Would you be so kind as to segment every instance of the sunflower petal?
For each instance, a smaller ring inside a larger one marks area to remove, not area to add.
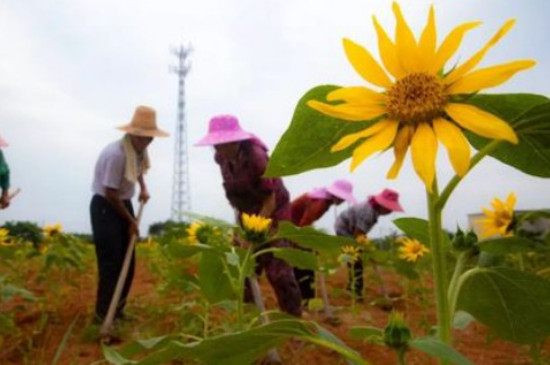
[[[360,139],[368,137],[376,134],[386,128],[390,126],[391,123],[394,123],[394,121],[389,120],[385,120],[376,123],[373,125],[365,129],[355,133],[349,134],[341,138],[336,144],[331,147],[331,152],[335,152],[343,150],[347,148],[352,145]]]
[[[391,87],[392,83],[387,74],[379,64],[365,48],[348,39],[344,39],[343,42],[344,48],[349,61],[357,72],[367,81],[372,84],[385,88]]]
[[[419,71],[419,56],[418,47],[413,33],[404,18],[398,3],[394,2],[392,8],[396,18],[396,32],[395,41],[399,61],[400,60],[402,68],[407,72]]]
[[[310,100],[306,104],[313,109],[332,117],[349,121],[364,121],[373,119],[385,113],[385,107],[373,105],[369,106],[359,105],[351,103],[346,103],[334,105],[324,103],[314,100]]]
[[[484,47],[475,54],[467,61],[453,70],[446,78],[446,83],[451,83],[456,81],[475,67],[482,59],[490,48],[491,48],[504,36],[505,36],[515,23],[515,20],[509,20],[504,24],[490,40],[486,43]]]
[[[470,165],[470,147],[468,142],[460,129],[452,123],[442,118],[438,118],[433,121],[433,129],[438,140],[441,141],[447,150],[451,163],[457,175],[464,176],[468,170]]]
[[[418,175],[423,181],[428,191],[431,193],[435,174],[435,163],[437,152],[437,140],[431,127],[426,123],[420,123],[417,128],[411,142],[411,148],[413,165]]]
[[[440,46],[436,53],[435,60],[432,64],[430,71],[435,73],[441,70],[449,59],[453,56],[459,47],[466,32],[476,27],[482,23],[480,22],[468,22],[457,27],[450,32]]]
[[[508,211],[509,209],[512,213],[513,212],[517,199],[515,193],[510,193],[507,198],[506,204]]]
[[[505,82],[516,73],[534,66],[537,63],[533,60],[520,60],[495,66],[480,69],[470,73],[459,79],[454,83],[448,87],[447,91],[449,94],[468,93],[473,93],[483,89],[497,86]]]
[[[395,160],[387,174],[387,179],[393,179],[397,177],[404,161],[412,135],[412,128],[408,126],[404,126],[398,132],[394,142],[394,150]]]
[[[514,144],[518,144],[518,137],[510,125],[496,116],[471,105],[456,103],[450,103],[445,106],[445,112],[458,124],[462,127],[471,131],[479,135],[487,138],[508,141]]]
[[[378,43],[379,53],[382,61],[387,71],[391,74],[397,79],[401,78],[405,73],[401,66],[399,61],[397,55],[396,47],[389,37],[385,31],[378,22],[376,18],[373,15],[373,22],[377,33],[378,39]]]
[[[423,69],[425,70],[429,69],[429,63],[434,57],[436,49],[437,36],[436,29],[434,9],[433,4],[430,8],[430,10],[427,24],[421,36],[418,49],[423,59]]]
[[[390,121],[387,127],[382,130],[368,139],[355,149],[353,153],[350,169],[352,171],[362,162],[373,153],[379,151],[384,150],[389,147],[394,140],[397,130],[399,123],[396,121]]]
[[[327,94],[327,101],[336,101],[341,100],[347,102],[351,102],[355,104],[368,105],[379,105],[386,102],[386,96],[383,94],[368,88],[360,86],[356,87],[343,87],[335,90]]]

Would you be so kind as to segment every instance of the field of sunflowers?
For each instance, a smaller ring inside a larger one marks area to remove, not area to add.
[[[138,268],[126,318],[115,323],[108,342],[99,335],[99,325],[91,321],[96,287],[94,249],[89,237],[67,233],[58,224],[41,228],[27,222],[6,223],[0,231],[0,364],[148,364],[211,364],[238,365],[259,363],[306,364],[550,364],[550,236],[548,231],[528,228],[550,218],[549,211],[515,211],[516,195],[487,198],[484,214],[475,227],[458,227],[453,231],[443,230],[442,214],[455,188],[482,159],[488,156],[532,176],[550,177],[548,143],[550,104],[548,97],[532,94],[483,94],[482,90],[502,84],[517,73],[534,66],[533,60],[521,60],[475,69],[483,58],[511,29],[515,21],[506,21],[481,49],[455,66],[447,64],[468,32],[481,24],[474,22],[459,25],[438,43],[434,10],[430,9],[425,28],[417,38],[409,27],[397,3],[392,4],[397,26],[393,40],[374,17],[381,63],[368,50],[350,39],[343,39],[344,51],[353,68],[370,85],[345,87],[327,84],[312,88],[298,102],[292,121],[271,156],[266,176],[287,176],[336,165],[351,157],[352,171],[376,152],[392,151],[395,159],[386,176],[395,180],[410,148],[414,170],[425,187],[428,216],[395,219],[395,234],[376,239],[361,236],[354,239],[336,236],[308,227],[299,228],[285,221],[272,230],[270,220],[260,216],[242,216],[242,226],[190,213],[187,223],[167,223],[137,243]],[[264,277],[254,274],[255,261],[263,254],[271,254],[299,268],[315,271],[317,296],[305,304],[301,319],[278,312],[274,294]],[[365,263],[365,292],[359,295],[347,290],[348,266],[360,260]],[[435,162],[440,141],[455,174],[449,181],[439,180]],[[269,242],[279,239],[289,240],[310,251],[270,246]],[[255,294],[253,302],[245,301],[244,293],[247,281]]]

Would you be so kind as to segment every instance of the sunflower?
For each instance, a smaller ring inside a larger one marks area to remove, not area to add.
[[[514,20],[508,20],[479,51],[460,65],[446,69],[445,65],[457,50],[465,34],[481,22],[464,23],[452,30],[438,47],[433,5],[429,11],[428,21],[418,41],[404,19],[399,4],[393,3],[393,9],[396,19],[395,41],[391,40],[374,16],[373,21],[377,33],[380,56],[384,69],[366,49],[348,39],[343,40],[344,49],[349,61],[357,72],[369,83],[385,90],[380,92],[363,86],[343,87],[330,92],[325,99],[330,102],[339,102],[339,104],[329,104],[314,100],[307,101],[310,107],[329,116],[349,121],[375,120],[374,124],[363,130],[345,136],[332,146],[332,152],[340,151],[362,141],[353,151],[351,166],[352,171],[369,156],[376,152],[385,150],[393,146],[395,160],[386,176],[391,179],[398,176],[409,146],[411,146],[412,161],[416,172],[431,193],[435,176],[435,163],[439,140],[447,150],[451,164],[458,175],[462,176],[468,171],[470,164],[470,146],[463,133],[463,128],[486,138],[506,141],[517,144],[519,140],[513,129],[503,120],[474,106],[460,102],[460,94],[472,94],[484,89],[502,84],[519,71],[532,67],[536,62],[532,60],[519,60],[473,71],[486,54],[514,25]]]
[[[399,253],[398,257],[402,259],[407,261],[414,262],[419,258],[423,256],[424,254],[429,253],[429,249],[424,245],[415,239],[403,237],[398,241],[403,245],[398,249]]]
[[[516,195],[513,193],[509,193],[505,203],[498,198],[494,198],[491,203],[494,209],[494,211],[484,208],[483,210],[485,217],[475,221],[480,225],[481,231],[480,236],[483,238],[495,235],[500,235],[505,237],[513,235],[512,231],[514,219],[514,209],[516,202]]]
[[[268,231],[271,225],[272,221],[270,218],[266,218],[260,215],[242,213],[242,221],[243,227],[246,231],[254,233],[264,233]]]
[[[63,229],[62,225],[59,223],[55,223],[57,224],[48,225],[44,226],[43,230],[45,235],[49,238],[62,233],[62,229]]]
[[[197,221],[191,224],[186,230],[187,234],[187,240],[189,244],[193,245],[199,242],[197,235],[198,230],[203,226],[203,222]]]
[[[360,249],[358,247],[349,245],[346,245],[341,247],[341,254],[338,259],[340,262],[345,263],[350,263],[352,264],[359,260],[360,253]]]

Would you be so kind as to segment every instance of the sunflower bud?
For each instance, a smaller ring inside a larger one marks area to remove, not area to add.
[[[452,241],[452,245],[455,250],[460,251],[466,251],[472,249],[478,241],[477,235],[471,230],[466,233],[461,230],[460,227],[457,227],[457,231]]]
[[[403,314],[399,312],[393,311],[390,316],[389,324],[384,328],[384,343],[389,347],[396,350],[406,350],[408,347],[408,343],[411,338],[411,332],[407,325],[404,321]]]

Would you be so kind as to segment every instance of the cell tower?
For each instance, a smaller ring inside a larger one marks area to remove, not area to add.
[[[190,65],[187,59],[191,51],[191,47],[181,46],[171,51],[178,59],[178,66],[171,67],[170,71],[178,75],[178,106],[175,137],[174,160],[172,195],[171,208],[171,219],[180,222],[182,221],[183,212],[191,210],[189,178],[189,166],[187,146],[187,127],[185,123],[185,79],[190,69]]]

